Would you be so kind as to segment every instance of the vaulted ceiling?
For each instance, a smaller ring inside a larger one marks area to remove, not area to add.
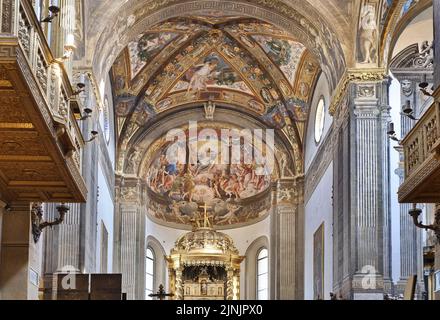
[[[285,126],[285,116],[289,116],[302,136],[305,122],[307,118],[308,104],[316,78],[320,71],[319,64],[305,47],[285,32],[271,25],[258,20],[231,16],[219,18],[201,16],[172,19],[154,26],[146,30],[129,43],[116,60],[111,71],[112,76],[119,133],[123,133],[133,123],[140,127],[154,120],[157,115],[184,105],[202,103],[210,100],[232,106],[259,118],[270,127],[281,128]]]
[[[327,77],[332,88],[336,86],[347,65],[351,65],[354,57],[352,53],[354,47],[352,32],[357,22],[356,14],[359,4],[355,1],[345,1],[335,0],[325,1],[325,9],[321,1],[300,1],[264,0],[248,1],[244,0],[232,1],[227,0],[223,1],[203,0],[204,1],[172,0],[157,1],[153,0],[138,1],[130,0],[121,1],[91,0],[85,4],[85,17],[87,22],[84,31],[88,43],[83,58],[83,63],[88,64],[92,61],[95,74],[100,79],[107,73],[116,57],[123,48],[139,34],[156,24],[169,18],[193,15],[201,15],[226,16],[231,15],[256,18],[272,24],[294,36],[298,42],[302,43],[317,59]]]

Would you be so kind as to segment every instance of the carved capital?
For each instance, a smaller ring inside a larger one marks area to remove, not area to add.
[[[349,86],[352,83],[362,84],[362,86],[358,86],[358,88],[364,88],[358,92],[358,96],[360,92],[363,95],[370,95],[371,91],[367,87],[371,88],[374,83],[381,82],[388,79],[385,69],[381,68],[375,68],[373,69],[349,69],[339,83],[332,98],[332,102],[329,108],[329,113],[334,116],[344,100],[344,97],[347,95]]]

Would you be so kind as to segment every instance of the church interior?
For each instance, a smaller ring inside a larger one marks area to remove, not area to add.
[[[440,53],[440,4],[440,0],[160,0],[0,0],[0,300],[440,300]]]

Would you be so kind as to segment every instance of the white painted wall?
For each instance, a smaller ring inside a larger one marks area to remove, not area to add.
[[[332,196],[333,174],[333,163],[331,163],[307,204],[305,208],[305,280],[304,287],[306,300],[313,300],[314,296],[313,288],[314,242],[314,235],[320,226],[324,223],[325,242],[324,247],[324,298],[328,300],[333,289],[333,213]]]
[[[110,193],[110,191],[105,180],[101,166],[102,165],[98,165],[98,178],[99,194],[97,210],[98,210],[97,225],[96,253],[96,261],[97,271],[101,270],[102,263],[107,263],[107,267],[108,273],[112,273],[113,259],[113,246],[114,214],[114,205]],[[101,261],[101,245],[102,227],[103,223],[108,232],[108,257],[107,261]]]
[[[113,194],[114,190],[110,190],[111,186],[107,183],[102,165],[103,162],[99,161],[98,164],[98,179],[97,183],[99,190],[97,213],[97,223],[96,252],[96,271],[99,272],[103,263],[107,263],[107,269],[108,273],[112,273],[113,261],[114,223],[114,205],[111,194]],[[103,92],[101,93],[102,97],[107,97],[109,110],[108,111],[109,117],[110,139],[106,144],[111,163],[114,171],[115,161],[115,152],[116,148],[113,103],[111,87],[109,75],[107,75],[105,84],[102,88]],[[101,250],[102,228],[103,223],[108,233],[108,257],[107,261],[101,261]],[[101,112],[99,116],[100,127],[104,130],[103,113]],[[98,137],[101,139],[105,139],[105,137]],[[104,156],[99,153],[100,158]]]
[[[393,51],[393,58],[404,49],[411,45],[415,43],[420,43],[425,40],[429,41],[433,41],[434,38],[433,33],[433,10],[432,6],[424,11],[413,20],[402,33],[397,41]]]
[[[328,109],[331,99],[331,95],[328,83],[326,78],[324,74],[321,74],[316,85],[315,92],[312,101],[310,111],[309,121],[307,127],[307,131],[305,143],[306,148],[305,155],[305,169],[306,174],[318,150],[319,146],[315,141],[315,121],[317,104],[322,96],[324,97],[326,104],[325,120],[324,125],[324,130],[322,138],[320,142],[321,144],[324,140],[329,131],[332,125],[333,119],[329,114]]]

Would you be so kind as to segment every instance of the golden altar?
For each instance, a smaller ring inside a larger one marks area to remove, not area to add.
[[[205,217],[194,221],[193,231],[186,234],[179,238],[167,259],[169,272],[169,279],[170,291],[174,296],[174,300],[240,300],[240,266],[244,259],[239,253],[232,240],[229,236],[223,233],[216,231],[212,226],[211,220],[207,216],[205,211]]]

